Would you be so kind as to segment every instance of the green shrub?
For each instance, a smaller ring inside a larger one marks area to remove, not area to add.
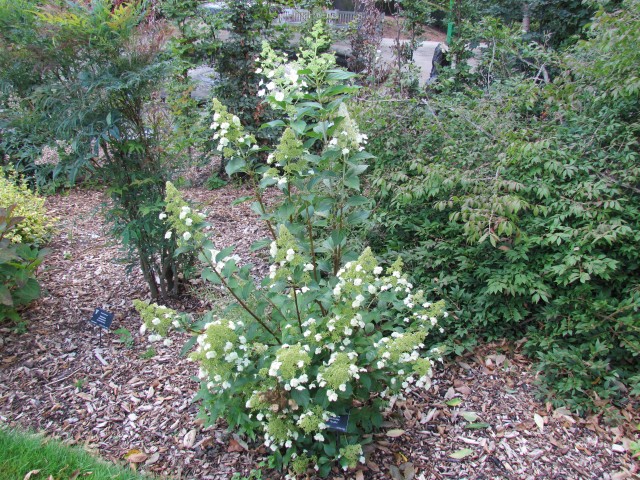
[[[10,231],[6,232],[4,237],[13,243],[34,244],[40,245],[46,243],[52,234],[55,220],[48,215],[44,206],[45,200],[31,191],[26,183],[10,173],[9,177],[0,176],[0,208],[7,209],[13,205],[12,216],[22,218]]]
[[[345,106],[345,96],[356,90],[346,82],[355,75],[336,68],[334,55],[318,53],[317,44],[312,42],[308,50],[302,50],[297,62],[285,62],[265,43],[260,66],[271,81],[263,95],[280,118],[271,124],[283,131],[279,143],[269,148],[266,166],[260,161],[261,151],[254,138],[220,102],[214,100],[214,137],[229,160],[227,173],[243,173],[256,189],[252,209],[266,221],[272,237],[254,245],[255,250],[269,246],[271,264],[268,277],[258,286],[251,272],[251,265],[243,265],[231,246],[219,252],[210,241],[205,241],[191,210],[169,207],[178,202],[167,199],[170,234],[181,238],[180,249],[196,248],[204,265],[202,279],[224,288],[235,300],[225,311],[209,312],[194,324],[163,307],[135,302],[151,341],[159,341],[174,327],[196,333],[187,347],[198,344],[190,358],[200,363],[201,399],[210,424],[222,416],[230,427],[253,436],[260,435],[271,452],[272,465],[289,469],[290,476],[303,478],[316,470],[325,478],[336,461],[346,470],[365,460],[362,445],[371,439],[362,435],[382,427],[382,413],[390,398],[429,387],[433,360],[440,358],[439,350],[424,351],[425,339],[445,315],[443,302],[431,302],[411,284],[400,259],[382,267],[369,248],[361,249],[354,235],[354,226],[366,223],[372,203],[360,193],[360,177],[367,168],[366,135],[361,134]],[[349,416],[345,434],[330,431],[326,422],[338,415]],[[265,189],[276,188],[281,192],[275,205],[262,201]],[[317,26],[311,32],[316,43],[322,33]]]
[[[639,60],[640,2],[631,0],[616,14],[600,13],[594,22],[590,40],[581,42],[561,59],[527,46],[529,68],[519,68],[522,51],[517,39],[508,39],[489,52],[489,64],[480,59],[481,80],[462,89],[443,86],[440,94],[415,105],[408,115],[406,107],[377,107],[388,111],[372,120],[379,133],[372,137],[372,148],[379,158],[373,181],[374,191],[379,192],[378,217],[386,228],[373,230],[373,238],[392,255],[401,254],[419,280],[456,310],[448,320],[449,346],[458,354],[483,339],[528,337],[524,349],[539,362],[542,395],[555,404],[564,404],[578,410],[593,408],[602,399],[624,402],[630,392],[638,395],[640,343],[640,213],[638,190],[640,167],[637,112],[640,88],[632,72]],[[569,72],[552,83],[546,83],[541,69]],[[419,118],[420,132],[395,118],[410,115]],[[408,154],[394,154],[408,144]]]

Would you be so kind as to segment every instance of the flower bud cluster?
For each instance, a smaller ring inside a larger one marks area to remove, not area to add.
[[[270,265],[269,278],[273,287],[275,281],[284,280],[289,281],[292,279],[293,271],[296,267],[302,267],[303,272],[311,271],[306,267],[305,260],[305,256],[300,252],[300,248],[296,239],[289,231],[286,226],[281,225],[278,232],[278,236],[276,240],[271,242],[269,251],[273,261],[274,262]],[[302,278],[307,281],[311,278],[308,273],[304,273]]]
[[[227,265],[227,263],[232,262],[237,266],[242,260],[240,256],[236,254],[220,257],[220,251],[216,249],[209,249],[204,252],[216,272],[220,275]]]
[[[216,151],[228,157],[232,157],[237,154],[239,150],[244,152],[255,151],[259,150],[255,136],[245,132],[240,120],[237,116],[230,113],[226,107],[219,100],[214,98],[212,104],[213,112],[213,121],[209,127],[214,131],[213,140],[217,141]]]
[[[159,214],[159,219],[168,223],[170,227],[165,234],[165,239],[170,239],[175,235],[178,246],[182,247],[188,245],[200,245],[204,239],[204,235],[203,230],[205,214],[198,212],[187,204],[183,199],[180,193],[170,181],[166,183],[165,211]]]
[[[140,328],[140,333],[143,335],[149,332],[148,341],[155,342],[161,341],[164,337],[164,343],[167,347],[172,344],[171,340],[166,338],[170,330],[182,327],[181,316],[175,311],[165,306],[154,303],[150,304],[148,301],[134,300],[133,304],[140,316],[143,322]]]
[[[338,457],[344,459],[346,464],[344,467],[345,471],[349,468],[355,468],[359,462],[361,463],[365,463],[365,459],[363,453],[362,446],[359,444],[355,444],[351,445],[348,445],[342,448],[340,448]]]
[[[293,179],[305,177],[315,174],[305,156],[308,152],[291,128],[286,128],[275,151],[267,156],[267,164],[272,166],[262,173],[263,179],[261,186],[267,186],[275,184],[282,190],[285,190]]]
[[[319,388],[327,387],[326,397],[330,402],[334,402],[338,400],[338,392],[345,392],[351,380],[360,378],[360,373],[367,369],[358,367],[357,362],[358,353],[352,351],[348,353],[342,352],[336,352],[332,354],[328,362],[319,368],[317,378]]]

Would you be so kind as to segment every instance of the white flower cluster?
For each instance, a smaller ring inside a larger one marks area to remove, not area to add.
[[[259,89],[257,93],[258,97],[264,97],[277,108],[279,107],[278,103],[284,102],[286,98],[290,97],[295,99],[300,98],[307,92],[308,88],[307,82],[300,76],[300,72],[305,67],[298,62],[291,62],[286,55],[280,56],[271,49],[271,47],[265,44],[260,58],[255,60],[261,65],[256,71],[256,73],[265,77],[259,81]]]
[[[328,361],[323,363],[323,368],[321,368],[317,375],[318,386],[321,388],[328,386],[333,388],[327,389],[326,395],[329,402],[334,402],[338,400],[338,393],[335,389],[341,392],[345,392],[347,388],[347,384],[351,379],[359,380],[361,372],[367,372],[366,368],[358,367],[357,362],[358,354],[353,351],[347,353],[341,352],[333,352]]]
[[[60,160],[58,149],[47,145],[42,148],[41,156],[35,159],[34,163],[39,166],[48,165],[57,165]]]
[[[191,358],[199,358],[204,360],[204,366],[200,368],[198,375],[201,380],[206,381],[210,391],[223,391],[231,387],[230,380],[242,372],[252,363],[251,357],[251,349],[245,336],[236,334],[236,329],[242,330],[244,326],[243,321],[224,321],[220,319],[216,319],[204,325],[204,332],[197,337],[197,348]]]
[[[357,151],[363,151],[368,141],[368,137],[366,134],[356,133],[352,135],[346,130],[342,130],[338,137],[332,137],[328,144],[329,147],[340,148],[342,154],[346,156],[350,154],[351,152],[350,146],[354,145]]]

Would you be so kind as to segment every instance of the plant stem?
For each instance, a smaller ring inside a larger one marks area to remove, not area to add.
[[[298,323],[301,335],[303,332],[302,325],[299,308],[297,298],[296,290],[295,286],[292,286],[292,289],[296,311]]]
[[[215,265],[213,265],[212,261],[209,261],[211,267],[213,272],[217,275],[223,285],[232,295],[244,310],[252,316],[267,332],[271,334],[276,341],[281,345],[282,343],[280,339],[276,335],[250,308],[235,292],[228,284],[222,275],[216,270]]]

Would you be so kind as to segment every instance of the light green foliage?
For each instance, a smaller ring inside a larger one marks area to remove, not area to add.
[[[0,208],[7,209],[13,205],[12,215],[21,219],[10,231],[6,232],[4,237],[14,243],[35,244],[40,245],[46,243],[52,234],[56,219],[49,216],[44,205],[45,199],[32,192],[24,181],[14,175],[8,177],[0,176]]]
[[[292,63],[275,54],[266,44],[260,61],[265,99],[282,117],[269,125],[280,130],[282,138],[271,147],[260,149],[222,105],[217,103],[212,126],[217,143],[230,160],[226,170],[231,174],[242,172],[255,189],[253,209],[267,224],[272,237],[256,243],[255,248],[269,247],[271,263],[268,277],[257,286],[248,266],[229,247],[219,251],[205,240],[199,257],[207,266],[201,274],[205,280],[224,287],[236,301],[224,311],[207,314],[195,328],[197,347],[191,358],[199,362],[202,388],[198,396],[211,423],[223,416],[230,427],[253,436],[261,434],[275,466],[289,468],[292,475],[304,475],[307,468],[316,467],[322,476],[327,476],[334,461],[349,469],[362,460],[361,435],[381,426],[382,410],[390,398],[429,386],[431,356],[440,357],[437,350],[425,353],[423,340],[445,314],[442,302],[431,305],[403,273],[400,259],[384,269],[370,250],[354,242],[356,229],[367,222],[371,202],[360,193],[360,177],[367,168],[366,135],[362,135],[345,106],[346,95],[357,89],[348,83],[353,75],[336,68],[334,56],[323,53],[314,41]],[[350,421],[339,452],[336,435],[326,429],[329,417],[350,413]],[[263,201],[263,194],[270,187],[282,192],[275,204]],[[177,211],[167,212],[171,223]],[[321,31],[314,29],[315,38],[321,38]],[[261,160],[267,152],[267,164]]]
[[[541,394],[549,401],[583,411],[594,407],[596,396],[617,403],[628,393],[638,394],[640,275],[638,251],[640,212],[636,189],[640,178],[637,130],[638,80],[632,73],[638,60],[639,1],[630,0],[616,13],[599,12],[586,39],[561,56],[531,44],[493,21],[483,23],[490,46],[480,58],[477,70],[455,77],[444,74],[436,94],[422,102],[401,101],[398,108],[379,103],[374,114],[361,110],[372,123],[372,148],[379,157],[372,185],[379,194],[379,219],[387,228],[372,231],[372,239],[392,257],[401,252],[413,274],[432,292],[456,306],[456,314],[447,318],[450,348],[458,354],[481,339],[528,337],[525,350],[540,362]],[[405,120],[388,125],[388,119],[402,114]]]
[[[122,327],[115,330],[114,334],[118,335],[119,337],[120,342],[126,346],[128,348],[129,348],[133,347],[134,343],[134,341],[133,337],[131,333],[127,328]]]

